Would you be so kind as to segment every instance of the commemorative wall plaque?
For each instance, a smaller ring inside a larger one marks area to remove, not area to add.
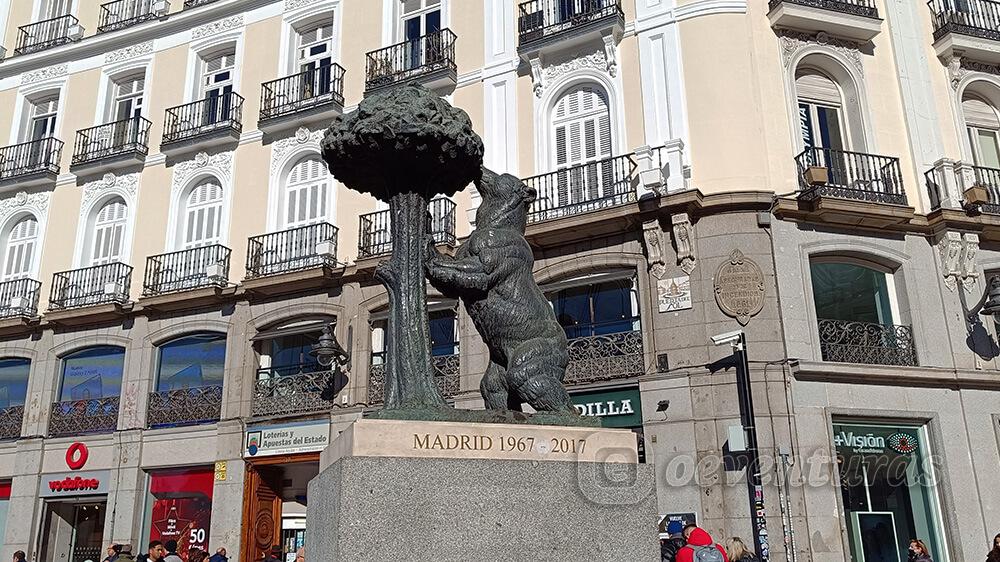
[[[714,286],[715,297],[718,305],[725,314],[736,319],[740,324],[745,326],[750,318],[761,312],[764,301],[764,280],[762,271],[756,262],[745,256],[737,249],[732,252],[728,261],[722,264],[715,275]]]

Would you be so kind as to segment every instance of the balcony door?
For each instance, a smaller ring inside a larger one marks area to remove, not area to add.
[[[310,27],[299,33],[298,43],[298,65],[299,71],[302,75],[302,83],[301,100],[328,94],[332,92],[332,42],[333,26],[332,22],[326,22],[321,24]]]
[[[995,108],[985,101],[977,97],[967,97],[961,102],[967,131],[973,155],[974,164],[979,167],[991,169],[995,172],[991,176],[1000,175],[1000,118]]]
[[[190,193],[186,201],[182,247],[188,249],[209,246],[219,243],[221,234],[221,219],[223,203],[223,188],[212,180],[206,180],[196,186]]]
[[[139,126],[139,119],[142,114],[145,81],[144,75],[129,77],[114,83],[115,95],[112,118],[115,122],[112,141],[112,147],[123,147],[130,144],[138,144]]]
[[[614,195],[614,185],[613,168],[607,160],[612,156],[612,139],[608,101],[604,91],[595,85],[582,85],[570,89],[556,102],[553,119],[555,167],[558,172],[556,193],[539,193],[541,208],[555,208],[597,200]]]
[[[57,95],[43,98],[36,101],[32,102],[31,115],[29,129],[29,141],[35,141],[55,136],[56,122],[59,103],[59,98]]]
[[[31,276],[35,248],[37,243],[38,227],[37,220],[32,216],[27,216],[18,221],[12,228],[7,238],[4,250],[5,254],[3,276],[3,281],[26,278]],[[1,306],[9,303],[0,303]]]
[[[849,171],[852,167],[848,165],[843,151],[849,150],[844,123],[844,110],[840,88],[835,82],[824,74],[811,69],[802,69],[796,79],[796,92],[798,103],[798,121],[803,149],[809,150],[810,165],[828,167],[830,184],[845,186],[850,185],[853,179]]]
[[[328,211],[329,175],[323,161],[317,156],[309,156],[297,163],[286,178],[284,201],[284,229],[294,231],[289,234],[287,246],[278,250],[288,255],[279,256],[280,261],[291,262],[317,254],[317,244],[323,241],[320,237],[323,233],[317,228],[304,228],[327,221]]]
[[[202,77],[203,97],[206,101],[203,118],[203,124],[208,125],[227,121],[231,118],[234,71],[235,65],[235,52],[231,51],[213,56],[204,61],[205,70]]]
[[[439,38],[428,38],[426,44],[422,44],[422,38],[435,33],[441,30],[441,0],[403,0],[402,4],[401,25],[401,36],[406,45],[405,61],[407,69],[414,69],[440,60],[443,56]]]
[[[43,0],[42,4],[41,17],[42,20],[52,19],[64,16],[70,14],[72,5],[72,0]]]
[[[120,261],[127,221],[127,206],[123,199],[115,197],[103,205],[95,216],[92,234],[92,247],[90,265],[94,266],[117,262]]]

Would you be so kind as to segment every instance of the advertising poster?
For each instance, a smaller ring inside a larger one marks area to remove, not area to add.
[[[150,492],[153,497],[151,517],[150,540],[159,540],[165,543],[171,539],[178,542],[178,554],[185,560],[193,547],[209,552],[208,538],[210,529],[212,490],[214,483],[214,468],[199,469],[167,472],[152,475]]]

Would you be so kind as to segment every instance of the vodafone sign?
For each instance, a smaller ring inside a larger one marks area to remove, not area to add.
[[[106,470],[96,471],[81,471],[85,466],[89,457],[89,450],[84,443],[74,442],[67,448],[65,459],[67,467],[74,472],[57,474],[42,474],[39,489],[39,496],[48,498],[55,497],[72,496],[103,495],[108,493],[108,483],[110,479],[110,471]]]

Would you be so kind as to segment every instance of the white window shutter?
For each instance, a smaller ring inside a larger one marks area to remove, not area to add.
[[[100,265],[118,261],[121,256],[124,235],[127,219],[127,206],[122,198],[115,198],[104,204],[97,213],[93,226],[92,241],[91,265]]]
[[[317,156],[311,156],[302,160],[294,166],[287,176],[285,184],[285,228],[289,229],[308,225],[327,220],[327,200],[329,185],[329,179],[324,163]]]
[[[185,217],[185,225],[183,245],[185,249],[211,245],[218,243],[220,239],[223,192],[221,186],[211,181],[206,181],[195,187],[188,196]]]
[[[22,219],[12,228],[7,240],[3,277],[4,280],[18,279],[28,277],[31,273],[38,231],[38,224],[34,217],[29,216]]]

